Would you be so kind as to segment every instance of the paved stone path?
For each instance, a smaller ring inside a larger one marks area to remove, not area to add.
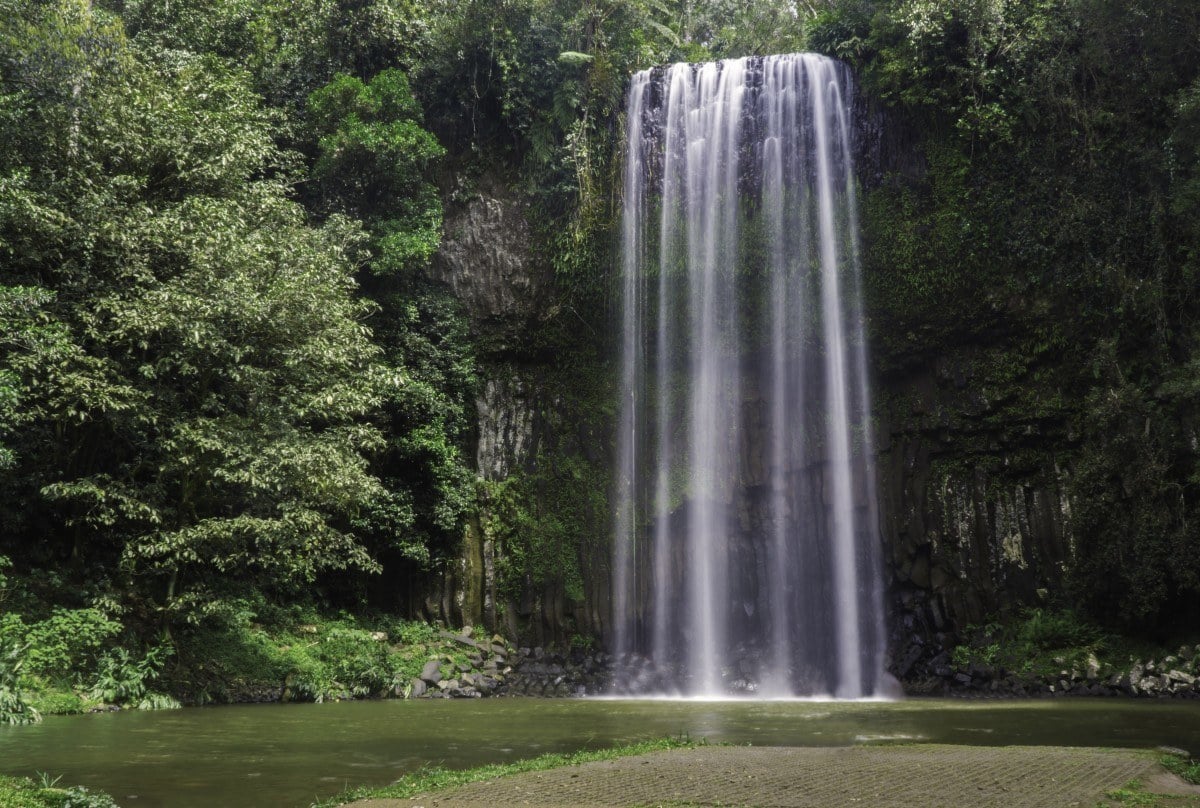
[[[446,807],[481,808],[516,806],[591,808],[618,806],[742,806],[826,808],[849,806],[884,806],[896,808],[1095,808],[1107,792],[1138,778],[1144,781],[1160,771],[1154,756],[1127,750],[1049,747],[990,747],[908,745],[832,748],[708,747],[667,751],[508,776],[410,799],[354,802],[354,808]],[[1200,806],[1200,797],[1182,797],[1163,804],[1173,806]]]

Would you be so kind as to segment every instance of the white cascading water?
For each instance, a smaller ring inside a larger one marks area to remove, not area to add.
[[[863,324],[850,106],[853,91],[849,72],[840,63],[816,54],[797,54],[663,67],[635,75],[629,93],[623,221],[622,363],[613,580],[613,650],[618,660],[617,691],[646,694],[869,697],[883,695],[883,626],[878,524]]]

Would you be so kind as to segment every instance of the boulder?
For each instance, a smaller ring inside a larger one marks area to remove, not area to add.
[[[468,647],[474,650],[478,650],[477,644],[470,637],[459,634],[443,631],[439,635],[442,639],[449,640]]]
[[[1171,670],[1165,675],[1172,681],[1184,684],[1191,687],[1196,681],[1196,677],[1178,670]]]
[[[428,690],[427,682],[420,678],[413,678],[410,683],[410,687],[409,698],[419,698],[425,696]]]
[[[419,678],[430,684],[437,684],[442,680],[441,667],[440,661],[435,659],[427,662],[424,666]]]

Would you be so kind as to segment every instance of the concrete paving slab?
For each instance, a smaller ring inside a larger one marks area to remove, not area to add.
[[[500,806],[530,806],[536,808],[598,808],[654,806],[760,806],[764,808],[841,808],[845,806],[884,806],[900,808],[1095,808],[1107,793],[1134,780],[1147,780],[1162,773],[1154,755],[1139,751],[1057,747],[980,747],[933,745],[878,745],[835,748],[705,747],[667,751],[508,776],[409,799],[358,801],[353,808],[496,808]],[[1200,806],[1200,796],[1176,796],[1166,806]]]

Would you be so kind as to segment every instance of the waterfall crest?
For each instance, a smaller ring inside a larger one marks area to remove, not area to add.
[[[857,698],[881,695],[884,646],[878,523],[861,300],[857,213],[849,107],[854,89],[847,68],[833,60],[809,53],[662,67],[635,75],[629,92],[622,230],[622,363],[613,572],[613,646],[618,662],[618,687],[630,692],[717,696],[733,693]]]

